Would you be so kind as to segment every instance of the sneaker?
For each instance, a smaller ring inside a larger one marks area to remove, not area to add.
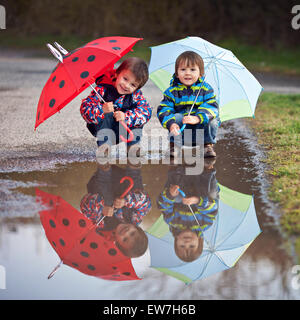
[[[206,170],[210,170],[213,169],[216,162],[216,159],[212,157],[204,159],[204,167]]]
[[[204,147],[204,158],[215,157],[216,157],[216,152],[214,151],[213,144],[205,144]]]

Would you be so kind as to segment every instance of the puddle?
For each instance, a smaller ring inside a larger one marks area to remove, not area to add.
[[[23,172],[0,172],[1,191],[0,262],[6,272],[6,289],[0,289],[0,299],[191,299],[300,299],[300,290],[293,286],[296,275],[291,272],[297,258],[290,254],[278,225],[276,208],[268,202],[265,191],[267,185],[262,174],[264,169],[259,160],[263,155],[253,147],[254,139],[240,123],[233,122],[220,130],[216,161],[206,161],[204,171],[198,175],[186,175],[186,167],[181,165],[145,164],[140,168],[132,168],[127,165],[116,165],[109,168],[100,168],[95,161],[77,162],[59,166],[54,170],[34,170]],[[112,216],[101,219],[103,211]]]

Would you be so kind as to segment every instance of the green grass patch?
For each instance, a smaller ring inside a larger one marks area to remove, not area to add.
[[[255,119],[249,122],[257,134],[259,143],[263,145],[267,152],[267,159],[265,160],[270,169],[267,173],[270,175],[272,184],[269,193],[270,199],[278,203],[282,209],[281,223],[283,227],[289,234],[300,235],[300,139],[300,95],[283,95],[271,93],[263,93],[259,101],[255,114]]]

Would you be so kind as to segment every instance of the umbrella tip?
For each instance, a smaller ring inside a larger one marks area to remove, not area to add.
[[[47,278],[49,279],[53,277],[53,276],[61,265],[62,263],[62,259],[59,263],[48,276]]]
[[[51,45],[52,44],[47,43],[47,45],[46,45],[50,51],[54,56],[57,59],[61,62],[63,62],[63,58],[60,52]]]

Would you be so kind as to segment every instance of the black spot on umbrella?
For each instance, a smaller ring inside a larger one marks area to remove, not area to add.
[[[108,41],[111,43],[114,43],[118,41],[114,39],[112,39]]]
[[[79,253],[84,257],[89,257],[89,253],[85,251],[83,251]]]
[[[89,76],[89,72],[87,71],[85,71],[81,73],[80,77],[83,78],[83,79],[88,77]]]
[[[79,267],[79,265],[77,263],[73,262],[72,261],[72,265],[75,267]]]
[[[72,60],[72,62],[75,62],[79,60],[79,58],[78,57],[74,57]]]
[[[53,240],[52,243],[55,248],[56,246],[56,244]]]
[[[49,107],[53,107],[55,104],[56,100],[55,99],[51,99],[49,105]]]
[[[94,46],[99,45],[99,43],[93,43],[90,45]]]
[[[62,220],[63,225],[68,226],[69,224],[69,220],[65,218]]]
[[[52,228],[55,228],[56,226],[55,222],[51,219],[50,218],[49,223]]]
[[[54,204],[52,198],[49,202],[50,206],[54,206],[52,205]]]
[[[129,272],[126,272],[122,273],[123,275],[130,276],[132,274]]]
[[[52,79],[52,83],[53,82],[56,80],[56,76],[55,75]]]
[[[118,252],[114,249],[112,248],[108,250],[108,254],[112,256],[116,255],[117,253]]]
[[[38,112],[37,120],[38,119],[39,121],[40,116],[40,112]]]
[[[60,238],[59,241],[62,246],[65,246],[65,241],[64,240]]]
[[[91,265],[88,265],[87,268],[92,271],[94,271],[96,269],[95,266]]]
[[[87,59],[88,62],[90,62],[94,61],[96,57],[94,56],[96,55],[90,55]]]
[[[112,47],[113,50],[121,50],[121,48],[119,47]]]
[[[80,240],[80,244],[83,244],[85,242],[86,238],[85,237]]]
[[[97,243],[93,242],[92,243],[91,241],[90,246],[92,249],[96,249],[98,247]]]
[[[81,219],[80,219],[78,223],[81,228],[82,226],[82,228],[86,226],[86,224],[85,220]]]
[[[63,79],[59,84],[59,88],[63,88],[65,84],[65,82]]]
[[[115,266],[113,266],[112,269],[115,270],[118,268]]]

